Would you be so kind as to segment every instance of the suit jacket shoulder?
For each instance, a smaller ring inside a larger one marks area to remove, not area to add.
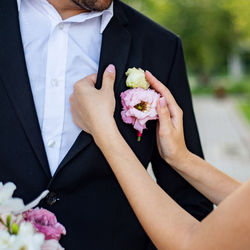
[[[141,61],[137,66],[147,69],[153,73],[158,79],[164,83],[168,81],[173,68],[174,63],[176,59],[177,51],[180,51],[182,49],[181,44],[181,39],[174,33],[158,24],[136,10],[122,2],[118,0],[115,0],[115,14],[117,14],[124,17],[126,24],[126,28],[132,37],[132,50],[131,54],[135,57],[141,57]],[[136,66],[137,64],[132,65]]]
[[[179,42],[180,38],[176,34],[155,22],[149,18],[121,1],[118,1],[119,8],[124,12],[127,18],[128,23],[127,27],[129,31],[133,34],[135,34],[138,39],[149,40],[152,42],[155,41],[160,42],[164,42],[166,43],[175,45],[178,40]]]

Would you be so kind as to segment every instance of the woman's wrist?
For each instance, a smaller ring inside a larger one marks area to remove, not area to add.
[[[172,159],[165,159],[166,162],[175,169],[181,171],[186,168],[186,166],[190,164],[192,161],[194,157],[194,154],[187,149],[180,154],[179,155]]]
[[[115,137],[118,131],[118,129],[115,121],[113,117],[112,119],[109,120],[104,122],[101,126],[97,124],[97,126],[94,126],[91,133],[96,143],[97,144],[102,143],[103,140],[110,140],[110,139]]]

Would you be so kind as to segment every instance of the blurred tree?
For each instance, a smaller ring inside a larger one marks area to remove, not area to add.
[[[210,75],[225,72],[227,65],[228,58],[239,46],[243,41],[248,44],[247,40],[250,36],[250,1],[248,0],[160,0],[126,0],[124,1],[139,10],[157,22],[176,33],[182,38],[189,71],[199,75],[203,83],[207,82]]]
[[[250,28],[249,30],[250,22],[250,0],[240,0],[236,1],[231,0],[224,1],[224,8],[231,13],[235,30],[238,34],[237,39],[238,42],[235,44],[234,48],[231,52],[230,58],[235,60],[229,60],[230,64],[235,66],[232,68],[231,66],[231,75],[237,77],[238,74],[245,69],[246,73],[250,68]],[[243,64],[244,61],[244,66]]]
[[[250,28],[249,30],[250,24],[250,1],[248,0],[236,0],[238,1],[232,0],[226,0],[228,1],[224,1],[224,8],[228,10],[232,15],[234,22],[235,28],[240,34],[242,39],[246,41],[249,41],[250,39]]]

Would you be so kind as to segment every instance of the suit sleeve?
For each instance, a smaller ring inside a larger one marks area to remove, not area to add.
[[[160,156],[158,152],[157,146],[155,146],[151,161],[153,170],[159,185],[181,206],[192,215],[199,220],[201,220],[211,212],[213,207],[211,202],[209,201],[172,169]],[[174,96],[178,104],[182,108],[184,115],[184,128],[186,143],[189,150],[203,158],[203,154],[200,141],[196,122],[193,110],[191,95],[187,76],[181,40],[177,37],[176,51],[171,71],[166,84]]]

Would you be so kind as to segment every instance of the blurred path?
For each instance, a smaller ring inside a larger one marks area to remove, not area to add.
[[[236,108],[236,101],[232,99],[224,99],[220,100],[210,97],[194,97],[193,99],[195,112],[204,153],[207,161],[211,163],[221,170],[239,180],[244,181],[250,178],[250,127],[246,121]]]

